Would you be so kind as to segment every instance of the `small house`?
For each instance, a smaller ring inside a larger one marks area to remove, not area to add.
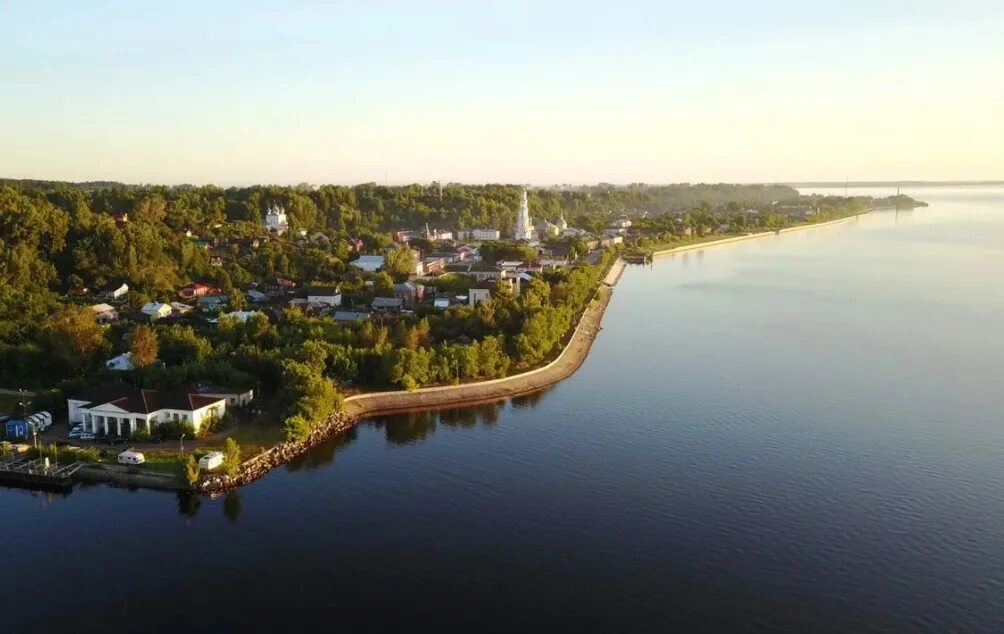
[[[334,321],[340,323],[360,322],[370,319],[370,313],[358,311],[336,311],[333,316]]]
[[[484,288],[472,288],[468,290],[468,302],[470,306],[476,306],[485,301],[491,299],[491,294],[490,289]]]
[[[381,255],[362,255],[357,259],[350,262],[350,264],[362,270],[369,272],[375,272],[383,268],[385,261],[385,257]]]
[[[374,311],[389,313],[397,313],[402,309],[403,301],[399,298],[395,297],[391,298],[385,297],[375,297],[373,300],[371,305]]]
[[[102,324],[112,323],[118,319],[118,314],[114,307],[104,303],[91,306],[91,308],[94,312],[97,323]]]
[[[120,299],[128,293],[129,289],[128,285],[124,283],[117,285],[111,285],[104,290],[102,294],[106,299]]]
[[[330,306],[340,306],[342,301],[341,293],[337,287],[312,287],[307,290],[307,298],[308,302],[326,304]]]
[[[406,282],[394,285],[394,296],[402,300],[405,305],[412,306],[421,300],[424,295],[425,287],[421,285],[410,282]]]
[[[164,318],[172,314],[172,308],[169,304],[158,302],[151,302],[146,304],[141,308],[141,312],[152,321]]]

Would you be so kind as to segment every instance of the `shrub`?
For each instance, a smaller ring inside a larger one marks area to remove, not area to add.
[[[161,440],[180,439],[183,434],[187,438],[195,438],[196,436],[194,425],[188,421],[167,421],[154,426],[152,432],[153,436]]]
[[[232,438],[227,438],[225,443],[224,452],[224,469],[228,476],[236,476],[241,462],[241,451],[238,442]]]
[[[286,419],[284,425],[287,439],[293,441],[300,441],[306,439],[311,432],[312,426],[309,420],[300,415],[295,415]]]
[[[151,432],[146,428],[140,428],[130,436],[135,442],[146,442],[150,441],[151,437]]]

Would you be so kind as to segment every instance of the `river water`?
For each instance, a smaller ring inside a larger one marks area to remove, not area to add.
[[[617,287],[592,353],[577,375],[547,391],[502,404],[373,420],[232,496],[212,500],[94,486],[61,497],[0,488],[2,631],[109,630],[160,632],[311,627],[345,631],[609,631],[1000,632],[1004,623],[1004,188],[919,188],[904,192],[931,203],[925,210],[879,212],[845,224],[657,259],[653,267],[630,267]]]

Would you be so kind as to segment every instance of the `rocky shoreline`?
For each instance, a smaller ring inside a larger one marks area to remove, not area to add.
[[[241,465],[236,475],[214,474],[202,479],[192,490],[197,493],[208,494],[223,493],[248,484],[267,475],[273,469],[289,462],[319,444],[338,434],[345,432],[356,424],[357,418],[344,412],[332,413],[323,423],[316,426],[303,441],[285,441],[250,459]]]

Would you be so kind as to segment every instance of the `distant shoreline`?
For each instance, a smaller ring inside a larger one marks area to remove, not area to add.
[[[705,248],[711,246],[718,246],[771,236],[846,223],[868,213],[873,210],[867,210],[861,213],[829,221],[808,224],[785,228],[777,231],[765,231],[715,240],[679,246],[655,251],[651,254],[652,258]]]
[[[859,188],[878,187],[940,187],[963,186],[1004,186],[1004,180],[980,180],[976,181],[820,181],[798,182],[787,182],[769,183],[776,185],[784,185],[795,188],[832,188],[855,187]]]

